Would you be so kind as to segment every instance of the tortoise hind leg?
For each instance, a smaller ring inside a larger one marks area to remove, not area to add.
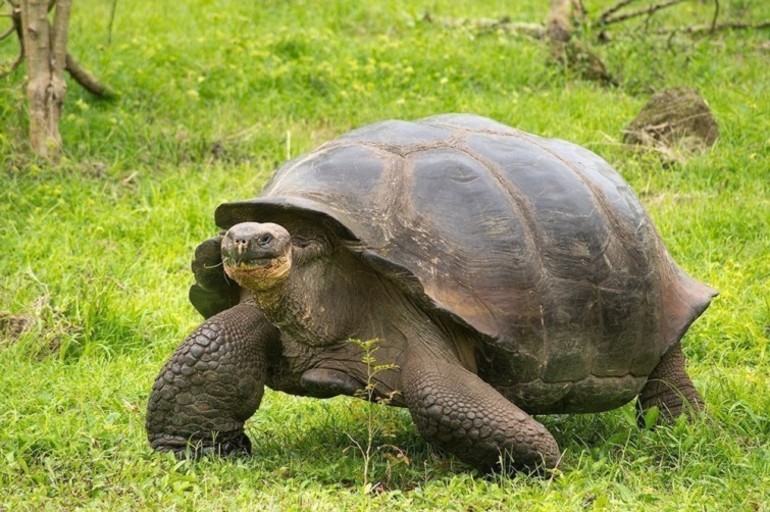
[[[692,382],[685,369],[685,358],[678,343],[669,352],[664,355],[649,377],[638,398],[637,407],[639,423],[643,425],[645,412],[652,407],[657,406],[660,410],[662,417],[669,421],[673,420],[683,414],[694,415],[701,412],[704,407],[704,402]]]

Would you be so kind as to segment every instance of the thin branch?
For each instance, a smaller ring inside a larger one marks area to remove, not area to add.
[[[0,78],[4,78],[12,73],[20,66],[24,59],[24,54],[20,53],[16,60],[13,62],[8,70],[4,72],[0,72]]]
[[[67,53],[66,58],[66,69],[74,80],[81,86],[92,94],[104,99],[111,99],[119,96],[112,88],[100,81],[80,65],[77,61],[71,54]]]
[[[711,24],[711,33],[713,33],[717,24],[718,14],[719,16],[720,7],[719,0],[714,0],[715,5],[715,9]]]
[[[71,0],[61,0],[58,2],[52,0],[49,5],[49,10],[56,4],[56,9],[53,24],[51,28],[52,38],[51,45],[55,68],[54,73],[59,75],[64,71],[66,64],[68,33],[68,29],[71,10]]]
[[[1,41],[5,39],[11,34],[16,31],[15,30],[15,26],[12,25],[6,32],[1,35],[0,36],[0,41]],[[10,17],[13,15],[2,15],[5,16]]]
[[[100,81],[79,64],[77,60],[67,51],[67,36],[71,4],[71,0],[53,0],[50,5],[56,4],[56,14],[51,31],[54,36],[53,47],[55,65],[68,72],[73,79],[86,90],[101,98],[110,99],[117,96],[116,92]]]
[[[9,3],[12,7],[9,13],[0,15],[0,16],[10,18],[12,23],[11,27],[4,33],[0,37],[0,41],[1,41],[8,37],[11,33],[16,32],[18,36],[20,41],[22,40],[21,21],[21,12],[20,8],[9,1]]]
[[[7,76],[14,72],[21,64],[25,58],[25,49],[24,47],[21,15],[21,9],[15,4],[11,0],[7,0],[12,7],[11,13],[7,15],[12,21],[12,25],[10,29],[0,37],[0,41],[4,39],[14,32],[16,33],[19,44],[19,54],[15,61],[10,66],[7,71],[0,73],[0,78]]]
[[[602,25],[607,23],[607,19],[621,9],[638,0],[622,0],[617,3],[601,13],[597,22]]]
[[[650,6],[623,14],[618,14],[614,16],[605,18],[603,24],[606,25],[623,21],[637,17],[647,15],[651,15],[657,11],[682,3],[689,0],[665,0],[665,1],[655,4],[650,5]]]

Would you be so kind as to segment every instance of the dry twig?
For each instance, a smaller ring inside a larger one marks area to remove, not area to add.
[[[11,0],[6,0],[11,7],[11,11],[9,14],[5,14],[2,16],[10,18],[12,25],[0,38],[1,41],[9,37],[11,34],[16,33],[20,47],[19,54],[15,60],[6,71],[0,73],[0,79],[14,72],[21,64],[25,57],[23,42],[23,38],[21,18],[21,10],[19,6]]]
[[[625,13],[621,14],[616,14],[619,8],[613,9],[610,15],[606,15],[606,12],[601,16],[599,22],[603,25],[607,25],[628,20],[637,17],[646,15],[648,16],[658,11],[689,0],[664,0],[664,1],[650,5],[646,7]],[[629,4],[632,1],[623,0],[624,6]]]
[[[711,33],[713,33],[717,24],[718,14],[719,16],[720,7],[719,0],[714,0],[715,5],[715,9],[711,24]]]
[[[6,32],[1,35],[0,36],[0,41],[6,39],[9,35],[15,31],[15,27],[12,25]],[[0,17],[11,17],[11,15],[0,15]]]
[[[607,23],[607,19],[609,18],[619,10],[636,1],[637,0],[622,0],[620,1],[603,12],[602,12],[597,21],[599,25],[603,25]]]
[[[765,21],[753,23],[735,22],[718,23],[721,9],[719,0],[714,0],[714,11],[709,25],[695,25],[680,27],[659,29],[650,32],[654,34],[672,36],[676,34],[684,34],[694,36],[706,34],[711,35],[719,31],[730,30],[760,30],[770,28],[770,21]],[[595,24],[601,28],[608,25],[624,21],[645,15],[649,17],[656,12],[681,3],[688,0],[663,0],[629,12],[620,12],[625,8],[639,0],[621,0],[601,13]],[[608,41],[607,34],[601,29],[600,34],[600,40]]]

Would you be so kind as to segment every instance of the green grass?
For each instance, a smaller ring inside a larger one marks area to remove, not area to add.
[[[0,311],[27,319],[29,329],[19,338],[3,334],[0,351],[0,510],[418,510],[768,510],[770,481],[770,293],[770,84],[768,32],[725,33],[705,39],[622,37],[597,49],[620,82],[616,89],[585,82],[549,64],[543,43],[500,32],[480,33],[468,27],[449,27],[442,19],[510,16],[517,21],[541,21],[546,2],[453,1],[309,2],[119,2],[109,43],[109,2],[76,1],[69,48],[89,68],[123,94],[116,102],[100,102],[70,82],[62,126],[66,155],[56,166],[24,156],[23,73],[0,81]],[[529,131],[574,140],[604,156],[626,177],[648,208],[675,259],[693,275],[719,289],[721,294],[684,340],[692,374],[708,405],[709,421],[645,430],[635,428],[632,405],[606,414],[542,418],[564,450],[561,476],[553,479],[481,477],[422,443],[405,411],[380,408],[375,413],[383,427],[374,444],[396,446],[407,455],[409,465],[392,448],[379,451],[369,477],[383,483],[383,494],[362,495],[363,460],[353,441],[366,442],[367,403],[344,399],[321,401],[268,393],[261,410],[247,425],[256,453],[249,460],[184,462],[150,452],[142,426],[145,404],[155,374],[183,337],[201,320],[186,300],[191,250],[214,231],[212,211],[220,202],[253,196],[277,165],[354,126],[387,118],[413,118],[448,111],[473,111]],[[697,86],[713,108],[722,134],[714,150],[680,164],[663,166],[655,156],[634,153],[621,144],[621,132],[654,90],[682,84]],[[770,19],[770,6],[735,0],[720,2],[724,16],[743,21]],[[709,22],[711,8],[695,1],[651,22]],[[10,58],[15,48],[0,44],[0,58]],[[611,2],[587,2],[591,13]]]

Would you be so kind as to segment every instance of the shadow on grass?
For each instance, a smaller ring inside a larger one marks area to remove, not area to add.
[[[369,471],[371,482],[379,484],[382,489],[408,491],[429,480],[452,475],[459,471],[473,471],[447,455],[440,454],[421,438],[414,426],[407,410],[370,403],[354,398],[340,397],[329,400],[286,396],[280,393],[268,393],[268,406],[258,412],[247,425],[247,432],[253,442],[253,454],[247,463],[258,467],[260,471],[291,478],[296,477],[331,484],[357,488],[362,485],[364,459],[361,450],[368,443],[367,408],[372,407],[373,434],[372,441],[373,454]]]

